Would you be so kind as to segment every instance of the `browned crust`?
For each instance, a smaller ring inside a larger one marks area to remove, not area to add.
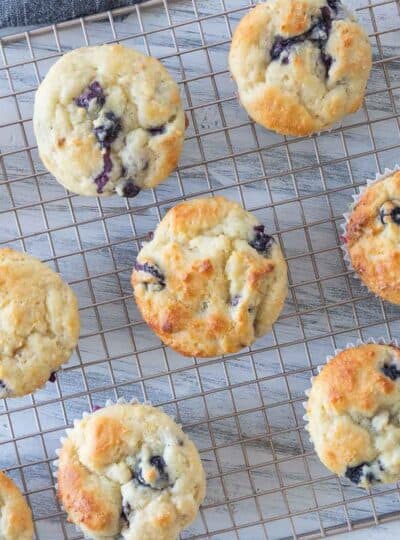
[[[95,183],[88,180],[96,177],[103,169],[102,152],[93,134],[76,128],[73,133],[69,128],[72,122],[69,117],[63,122],[54,122],[57,117],[63,117],[68,104],[63,93],[55,83],[59,78],[60,72],[71,68],[72,60],[78,66],[83,60],[78,56],[91,48],[81,48],[64,55],[50,70],[37,92],[35,102],[34,124],[40,157],[45,165],[66,188],[84,195],[107,196],[111,194],[106,188],[103,193],[97,193]],[[160,119],[171,122],[168,134],[158,137],[151,137],[147,144],[151,155],[158,159],[149,159],[149,167],[145,187],[154,187],[166,178],[177,166],[182,149],[185,130],[185,115],[182,109],[179,87],[175,84],[171,86],[165,103],[157,97],[157,88],[162,77],[174,80],[157,59],[139,54],[139,52],[119,44],[97,46],[102,52],[102,69],[115,72],[115,85],[122,84],[127,76],[141,78],[146,77],[148,88],[147,99],[143,100],[140,107],[140,114],[145,118],[146,126],[159,125]],[[96,65],[92,64],[87,67],[88,72],[102,71]],[[82,119],[87,113],[81,111]],[[169,118],[173,113],[176,118]],[[126,66],[131,66],[128,72]]]
[[[138,294],[135,297],[143,317],[147,323],[164,342],[183,355],[205,357],[221,354],[221,349],[227,353],[234,352],[249,344],[254,340],[253,331],[248,326],[248,320],[244,311],[241,313],[238,324],[222,313],[215,313],[205,318],[200,316],[196,317],[193,313],[192,306],[196,304],[196,300],[199,296],[199,290],[206,290],[217,273],[212,266],[205,271],[199,270],[195,262],[191,268],[186,268],[184,273],[178,270],[170,278],[170,287],[175,288],[180,286],[181,300],[161,311],[155,311],[151,299]],[[274,265],[267,261],[263,261],[259,268],[251,273],[250,280],[254,288],[268,274],[274,270]],[[171,248],[171,260],[179,261],[179,249],[176,245]],[[134,288],[139,282],[137,271],[132,273],[132,284]],[[187,333],[188,337],[182,340],[182,333]],[[204,266],[208,266],[209,261],[203,261]],[[215,346],[210,345],[215,342]]]
[[[357,466],[363,459],[370,460],[370,452],[372,447],[370,437],[368,433],[345,418],[344,421],[333,425],[328,436],[330,442],[324,446],[319,456],[322,462],[332,471],[342,475],[347,466]]]
[[[389,403],[396,390],[396,384],[382,373],[378,366],[379,356],[382,352],[382,345],[366,344],[358,347],[347,349],[341,352],[327,364],[313,382],[307,407],[307,413],[309,418],[312,436],[317,448],[318,454],[323,463],[331,470],[342,475],[347,466],[354,466],[363,461],[368,461],[374,457],[374,450],[368,431],[353,422],[348,415],[353,414],[358,414],[371,418],[385,403]],[[330,422],[325,431],[318,424],[325,413],[331,417],[335,416],[337,420]],[[392,346],[393,352],[400,356],[400,351],[398,347]],[[324,438],[322,443],[318,435]],[[320,434],[313,432],[316,429]]]
[[[14,539],[33,537],[33,529],[32,514],[30,509],[18,488],[12,480],[2,472],[0,472],[0,497],[4,506],[3,513],[3,525],[5,528],[4,532],[6,536]]]
[[[379,345],[369,344],[354,348],[348,349],[341,352],[327,364],[317,378],[319,391],[325,395],[327,405],[339,414],[351,409],[367,414],[373,413],[376,409],[380,396],[392,394],[396,387],[395,383],[377,369],[377,357],[379,353]],[[396,351],[400,351],[400,349],[393,347]]]
[[[380,240],[384,227],[378,218],[379,210],[383,203],[390,198],[400,198],[400,170],[391,176],[369,186],[360,198],[350,215],[346,230],[346,242],[352,266],[370,290],[379,296],[395,304],[400,304],[400,251],[396,246]],[[397,237],[397,225],[387,223],[386,227],[393,227],[393,238]],[[374,255],[373,259],[369,255]]]
[[[256,48],[260,48],[265,39],[265,29],[271,21],[272,13],[266,7],[268,3],[261,3],[247,13],[240,22],[233,36],[229,59],[232,76],[238,83],[241,102],[252,119],[267,128],[285,135],[302,136],[309,135],[331,126],[335,122],[347,114],[353,113],[360,108],[364,94],[363,90],[344,95],[329,93],[321,102],[321,116],[313,113],[293,94],[279,87],[266,84],[262,69],[257,76],[252,73],[252,80],[245,82],[246,77],[240,66],[249,61],[247,55]],[[370,46],[364,31],[357,23],[350,21],[337,21],[335,25],[337,32],[336,39],[330,39],[331,52],[337,60],[332,68],[336,80],[345,79],[350,74],[359,73],[361,79],[367,79],[372,63]],[[296,2],[292,0],[280,0],[279,9],[282,20],[278,32],[286,37],[303,33],[309,27],[311,12],[309,2]],[[309,79],[309,69],[304,59],[297,55],[295,61],[296,77],[306,85],[312,83]]]
[[[72,521],[82,527],[99,534],[112,536],[118,534],[119,528],[120,492],[108,481],[109,487],[113,494],[113,501],[108,499],[98,477],[94,475],[79,462],[73,444],[70,440],[66,440],[60,452],[60,459],[58,471],[58,495],[60,500]]]
[[[194,236],[204,231],[212,228],[219,224],[221,220],[227,216],[231,210],[230,204],[226,204],[226,199],[220,195],[212,198],[205,198],[186,201],[175,206],[169,210],[168,214],[164,218],[167,225],[176,234],[186,235],[190,232]]]
[[[267,128],[272,129],[278,133],[283,134],[299,136],[309,135],[317,130],[322,129],[322,124],[317,122],[309,113],[309,112],[294,99],[290,95],[284,94],[278,89],[274,87],[268,87],[255,98],[250,101],[246,101],[246,109],[253,120],[258,123]]]
[[[2,317],[7,323],[0,325],[0,377],[7,385],[11,396],[20,396],[29,394],[42,386],[48,381],[51,371],[55,371],[68,360],[78,340],[80,325],[77,299],[72,291],[57,273],[34,257],[10,248],[0,248],[0,294]],[[36,334],[37,339],[30,341],[32,334]]]
[[[145,443],[148,436],[150,441],[158,436],[160,427],[173,442],[173,435],[176,431],[176,446],[179,440],[184,440],[185,452],[181,454],[178,467],[187,468],[184,472],[183,485],[176,484],[176,489],[167,494],[160,492],[151,496],[143,491],[143,507],[139,501],[134,509],[136,513],[134,519],[140,523],[131,524],[134,531],[139,529],[138,538],[175,538],[181,528],[190,523],[195,518],[199,505],[204,498],[205,480],[200,458],[194,444],[186,437],[172,419],[159,410],[149,405],[119,403],[108,406],[83,418],[69,433],[60,450],[58,468],[58,496],[68,515],[68,519],[90,537],[113,538],[118,536],[123,524],[120,518],[122,505],[121,486],[130,481],[132,476],[126,472],[118,481],[111,479],[110,467],[126,462],[127,457],[134,456]],[[180,489],[193,480],[193,484],[187,492]],[[143,477],[148,481],[151,479],[151,471]]]
[[[158,142],[150,142],[150,148],[161,156],[162,156],[162,161],[158,163],[157,169],[154,165],[153,167],[154,173],[148,185],[151,187],[158,185],[161,181],[168,177],[177,167],[183,146],[184,138],[184,130],[176,129],[167,136],[163,138]]]
[[[160,305],[154,306],[154,297],[143,290],[141,273],[133,269],[131,282],[135,292],[135,299],[144,319],[162,341],[183,355],[205,357],[235,352],[252,343],[258,335],[248,315],[248,305],[244,302],[237,307],[234,321],[224,307],[229,297],[228,285],[219,278],[225,271],[225,263],[208,258],[201,257],[188,260],[184,246],[189,239],[204,234],[218,225],[237,209],[237,204],[220,197],[185,201],[171,209],[167,214],[160,225],[166,244],[163,254],[164,267],[168,270],[168,288],[176,294],[174,302],[166,297],[162,300],[163,292],[160,292]],[[262,288],[265,283],[265,278],[275,273],[277,264],[282,264],[282,272],[286,272],[286,266],[283,259],[273,260],[264,258],[255,253],[244,251],[236,251],[237,260],[241,267],[247,269],[246,284],[250,290],[263,294]],[[271,299],[270,306],[271,311],[279,313],[284,301],[286,290]],[[214,299],[217,294],[216,305],[221,306],[204,316],[202,309],[202,301],[207,298]],[[173,242],[170,238],[181,238],[182,242]],[[142,264],[147,261],[141,259]]]

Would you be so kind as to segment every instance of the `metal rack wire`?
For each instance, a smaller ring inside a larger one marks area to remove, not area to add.
[[[255,126],[240,108],[227,70],[226,57],[233,28],[253,2],[242,0],[163,0],[159,5],[145,4],[2,38],[0,76],[0,153],[0,244],[26,250],[48,262],[69,281],[81,300],[82,335],[77,352],[55,382],[30,397],[0,401],[0,465],[19,483],[33,508],[37,540],[76,539],[83,537],[67,523],[57,503],[51,469],[59,439],[72,420],[95,405],[120,396],[151,400],[177,418],[199,447],[208,475],[208,495],[197,520],[181,538],[249,539],[318,538],[396,519],[400,506],[398,486],[377,487],[366,493],[322,468],[305,433],[301,401],[315,368],[335,348],[368,336],[399,337],[399,310],[371,296],[346,269],[340,251],[340,223],[352,195],[375,171],[400,161],[400,6],[396,0],[350,2],[370,34],[374,52],[374,65],[363,109],[329,132],[310,138],[284,138]],[[290,291],[286,307],[273,332],[236,356],[204,360],[183,358],[163,346],[142,321],[132,298],[129,276],[137,251],[167,210],[182,198],[218,193],[234,198],[256,214],[279,239],[289,264]],[[64,52],[77,46],[117,40],[160,58],[180,82],[190,124],[179,170],[165,183],[129,202],[117,198],[93,200],[66,193],[49,175],[38,158],[31,122],[34,91],[50,65]]]

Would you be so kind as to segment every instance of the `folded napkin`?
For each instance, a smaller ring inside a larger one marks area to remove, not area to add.
[[[112,9],[140,3],[147,0],[0,0],[0,28],[9,27],[46,24],[58,22],[90,14],[103,12]]]

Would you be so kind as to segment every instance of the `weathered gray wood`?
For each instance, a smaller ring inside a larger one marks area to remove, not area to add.
[[[33,397],[0,402],[0,462],[27,492],[35,515],[38,540],[56,540],[64,538],[49,467],[66,424],[89,408],[117,395],[149,399],[179,418],[199,446],[210,480],[203,514],[183,537],[205,534],[205,522],[212,538],[250,540],[286,538],[301,534],[374,518],[371,500],[360,499],[365,493],[332,476],[315,457],[303,426],[301,400],[309,383],[310,367],[323,363],[326,355],[360,337],[400,337],[399,310],[372,297],[346,270],[338,244],[342,219],[356,187],[375,174],[377,168],[393,167],[400,158],[399,112],[400,104],[400,7],[393,1],[357,13],[370,34],[395,29],[380,36],[380,47],[372,36],[375,61],[364,109],[343,122],[343,128],[316,137],[284,142],[282,137],[252,125],[235,97],[235,87],[226,71],[229,34],[227,22],[234,28],[244,11],[218,15],[224,8],[220,0],[169,0],[169,15],[176,30],[148,34],[144,44],[137,11],[113,16],[117,39],[161,58],[178,80],[190,80],[181,86],[191,122],[179,171],[153,192],[143,193],[128,205],[120,198],[98,200],[68,195],[45,170],[38,157],[31,122],[36,73],[42,78],[59,53],[52,30],[3,41],[4,53],[10,71],[0,70],[0,149],[3,155],[0,184],[0,243],[24,249],[52,264],[72,285],[79,296],[83,329],[79,350],[54,385],[49,384]],[[236,199],[258,214],[271,232],[278,235],[289,261],[291,288],[286,307],[272,334],[256,342],[252,351],[224,361],[193,361],[161,348],[158,340],[141,321],[131,296],[130,272],[139,244],[180,197],[206,193],[210,189]],[[399,493],[391,487],[373,489],[376,516],[400,511]],[[80,23],[61,25],[57,31],[62,53],[86,43]],[[148,33],[170,24],[163,5],[140,8],[141,22]],[[108,18],[89,19],[85,25],[89,44],[115,39]],[[376,538],[388,538],[399,531],[399,523],[378,530]],[[246,5],[246,0],[224,0],[228,12]],[[365,1],[352,0],[349,5],[364,9]],[[77,534],[68,526],[66,538],[77,538]],[[9,76],[17,96],[1,97],[10,94]],[[244,528],[263,519],[268,523]],[[176,57],[176,44],[181,52],[193,51]],[[388,83],[395,89],[391,92],[383,91]],[[288,511],[299,514],[287,520]],[[293,486],[282,494],[279,487]],[[373,538],[367,530],[361,538]],[[210,533],[227,528],[227,533]],[[317,515],[316,504],[324,508]],[[200,48],[207,43],[208,54]],[[347,501],[347,517],[342,503]],[[201,24],[191,21],[200,16]]]

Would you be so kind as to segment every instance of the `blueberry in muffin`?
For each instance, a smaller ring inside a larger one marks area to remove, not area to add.
[[[241,21],[234,34],[229,57],[230,70],[237,84],[241,103],[253,119],[265,127],[286,135],[307,135],[326,129],[346,115],[357,110],[361,105],[371,66],[371,49],[367,36],[348,9],[338,0],[270,0],[256,6]]]
[[[398,449],[400,442],[400,426],[398,416],[400,404],[400,350],[396,345],[376,344],[363,344],[343,350],[327,363],[317,377],[313,380],[307,403],[307,428],[318,456],[328,469],[347,478],[353,483],[362,487],[368,487],[375,484],[396,482],[400,480],[400,459],[398,455]]]
[[[350,213],[346,218],[345,232],[344,237],[346,250],[352,267],[363,282],[373,293],[394,304],[400,304],[400,183],[400,171],[389,173],[382,179],[367,186],[355,203]]]
[[[150,242],[146,243],[139,253],[132,273],[132,283],[137,304],[145,320],[164,342],[182,354],[207,357],[234,352],[253,343],[257,338],[268,332],[281,311],[287,292],[287,277],[286,264],[279,246],[253,215],[247,212],[238,204],[221,197],[194,199],[178,205],[169,211],[156,230]]]
[[[60,451],[58,467],[58,494],[70,520],[82,530],[86,537],[98,540],[105,538],[117,540],[175,540],[182,529],[194,520],[205,493],[205,475],[196,447],[173,420],[160,410],[148,405],[133,403],[117,403],[98,410],[75,423]]]
[[[71,191],[83,195],[109,195],[116,193],[124,197],[135,197],[141,189],[154,187],[167,177],[176,166],[181,152],[185,130],[185,119],[178,87],[166,70],[157,60],[120,45],[104,45],[77,49],[65,55],[52,67],[40,86],[35,98],[34,127],[40,155],[45,165],[58,181]]]
[[[72,290],[55,272],[35,258],[8,248],[0,249],[0,398],[22,396],[30,393],[43,386],[47,381],[55,382],[56,372],[62,364],[68,361],[78,341],[80,324],[77,300]]]

